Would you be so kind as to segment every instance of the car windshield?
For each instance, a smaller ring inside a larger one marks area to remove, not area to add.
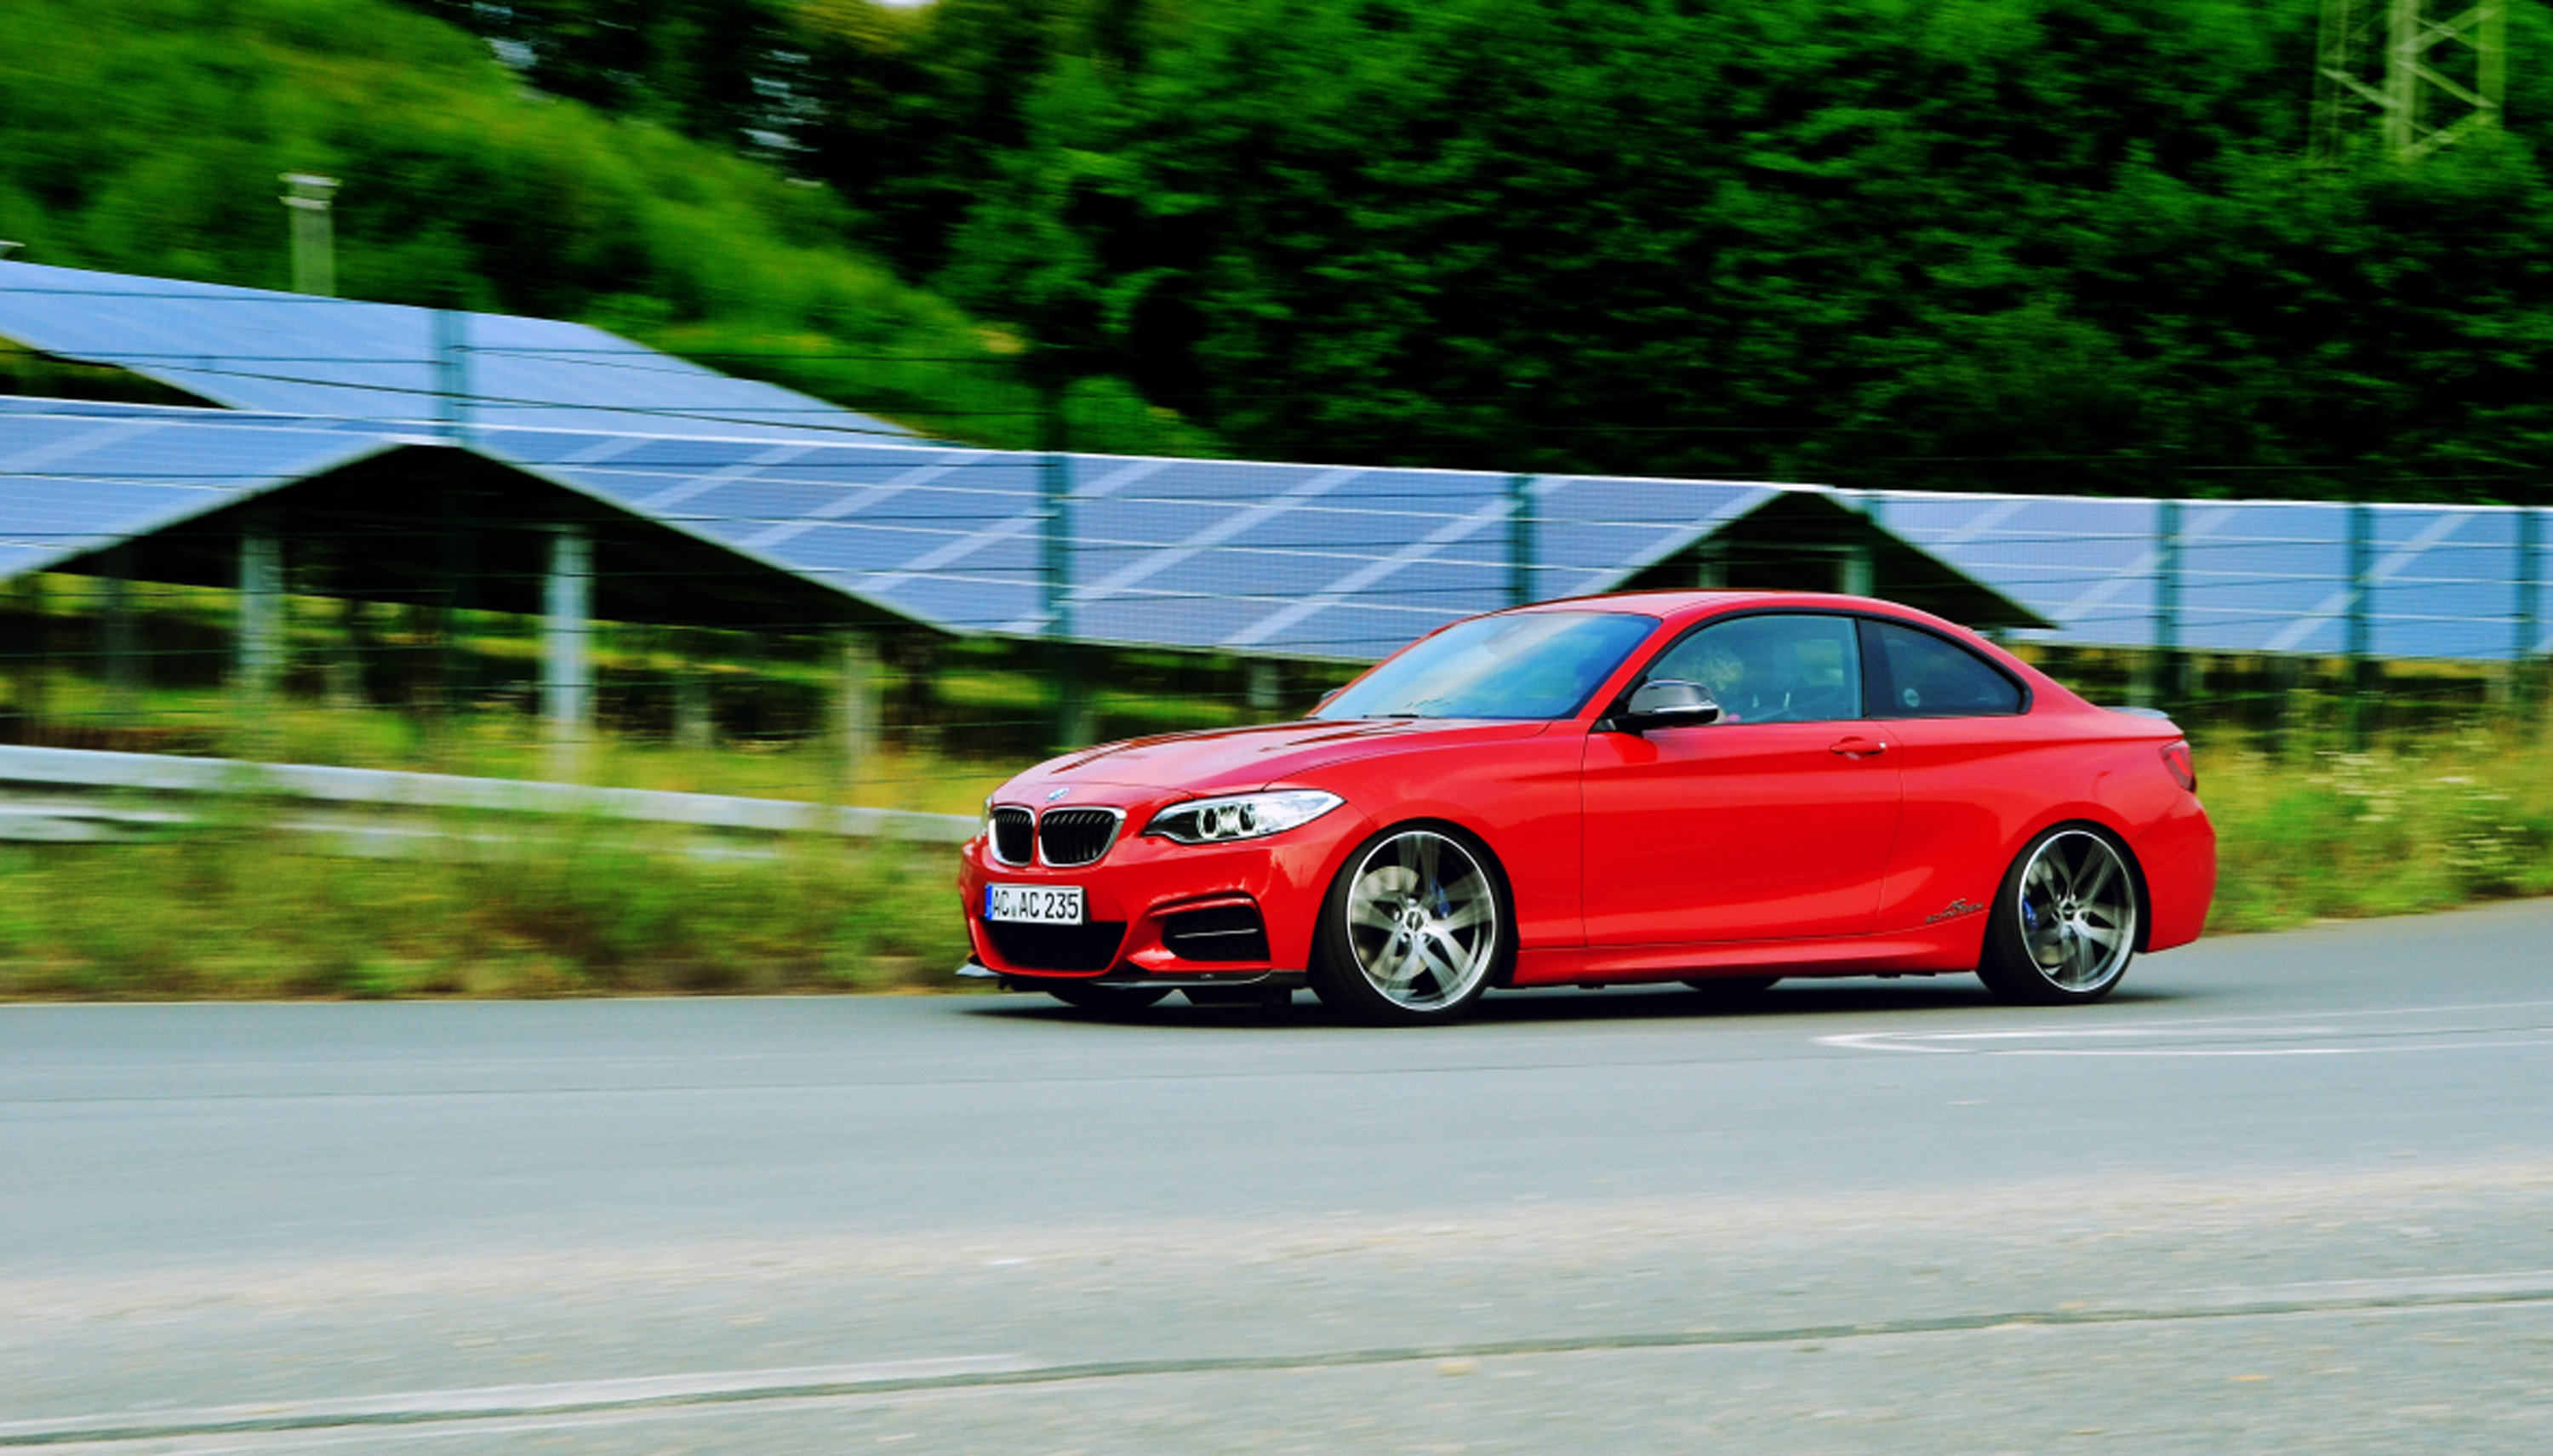
[[[1538,612],[1487,616],[1460,622],[1418,643],[1357,682],[1315,715],[1325,720],[1406,717],[1546,720],[1567,717],[1659,625],[1659,618],[1617,612]]]

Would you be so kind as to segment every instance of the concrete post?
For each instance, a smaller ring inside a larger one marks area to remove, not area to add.
[[[366,676],[373,645],[366,602],[348,595],[337,602],[338,637],[325,668],[325,687],[328,704],[333,708],[360,708],[369,704]],[[342,591],[347,584],[341,580],[334,584]]]
[[[687,747],[709,747],[715,736],[709,678],[702,665],[704,634],[690,629],[679,629],[672,635],[675,650],[673,727],[675,743]]]
[[[238,543],[234,681],[238,691],[255,704],[273,695],[282,673],[284,652],[283,627],[282,554],[280,541],[262,524],[243,528]]]
[[[2542,616],[2540,602],[2540,510],[2521,506],[2515,514],[2513,635],[2510,669],[2506,676],[2508,702],[2521,716],[2531,711],[2535,687],[2532,661]]]
[[[589,736],[593,718],[593,674],[591,651],[593,605],[592,542],[582,526],[562,523],[551,530],[544,593],[541,713],[548,737],[554,745],[575,745]]]
[[[100,576],[91,579],[97,583],[101,665],[110,716],[119,721],[134,713],[144,676],[139,647],[139,625],[130,576],[132,555],[131,546],[118,546],[103,554]]]
[[[1717,535],[1701,541],[1697,548],[1694,586],[1699,589],[1719,589],[1727,586],[1726,543]]]
[[[2345,650],[2348,678],[2347,712],[2349,740],[2352,748],[2364,748],[2372,731],[2376,704],[2374,700],[2375,677],[2372,650],[2374,519],[2371,507],[2362,502],[2348,506],[2347,569],[2350,585],[2345,622]]]
[[[875,640],[863,632],[844,632],[838,640],[839,681],[836,716],[846,781],[856,783],[878,750],[882,717],[883,674]]]
[[[1537,564],[1535,502],[1532,476],[1519,474],[1508,477],[1507,602],[1509,606],[1522,606],[1535,600],[1535,571]]]
[[[1283,700],[1283,673],[1280,663],[1268,659],[1253,659],[1247,665],[1247,705],[1254,717],[1271,718],[1281,710]]]
[[[1837,566],[1836,590],[1845,595],[1867,597],[1873,595],[1875,587],[1875,563],[1871,543],[1865,535],[1848,542],[1842,550]]]
[[[50,623],[43,578],[31,575],[21,578],[15,590],[16,608],[25,620],[25,628],[13,638],[7,649],[13,676],[14,707],[22,742],[35,744],[45,742],[44,727],[48,714]]]

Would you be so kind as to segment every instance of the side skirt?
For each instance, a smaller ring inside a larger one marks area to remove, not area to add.
[[[1512,986],[1657,981],[1771,972],[1789,976],[1963,972],[1973,970],[1980,956],[1985,918],[1981,913],[1918,931],[1819,940],[1525,950],[1518,953]]]

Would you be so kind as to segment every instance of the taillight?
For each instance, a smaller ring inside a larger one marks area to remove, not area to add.
[[[2161,748],[2161,755],[2169,774],[2181,788],[2194,793],[2198,786],[2189,745],[2184,741],[2176,741]]]

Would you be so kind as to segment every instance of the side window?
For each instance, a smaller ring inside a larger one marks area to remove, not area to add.
[[[1671,648],[1645,676],[1649,679],[1682,679],[1702,683],[1721,707],[1723,724],[1853,720],[1860,716],[1861,672],[1853,619],[1843,616],[1767,615],[1745,616],[1704,628]]]
[[[1865,622],[1874,645],[1869,666],[1871,717],[1884,719],[2009,716],[2023,711],[2023,691],[2010,678],[1966,648],[1933,634],[1897,624]]]

